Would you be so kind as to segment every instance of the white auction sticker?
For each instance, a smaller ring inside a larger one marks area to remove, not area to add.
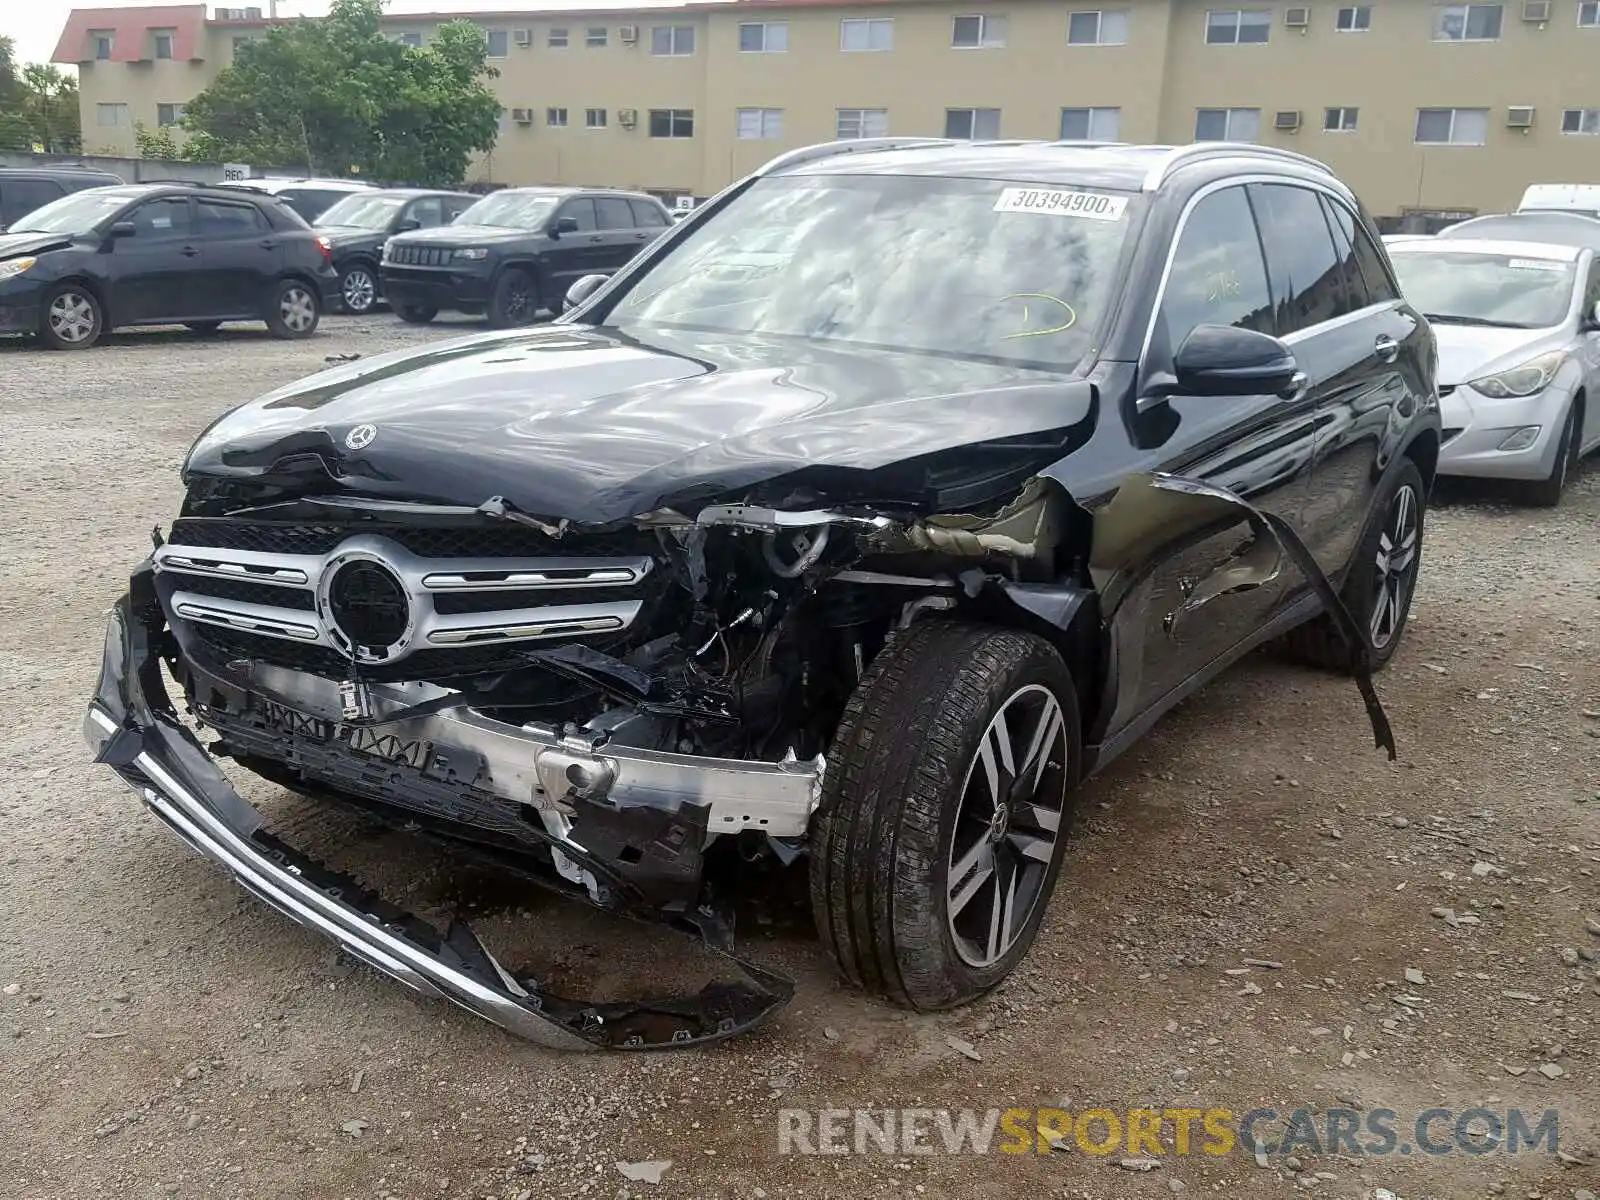
[[[1003,190],[993,206],[994,212],[1039,213],[1116,222],[1123,217],[1127,203],[1126,197],[1082,191],[1050,188],[1009,187]]]
[[[1568,265],[1561,262],[1549,260],[1538,260],[1522,258],[1511,258],[1508,264],[1511,269],[1520,270],[1558,272],[1564,272]]]

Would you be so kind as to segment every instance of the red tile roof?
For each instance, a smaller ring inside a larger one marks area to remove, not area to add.
[[[72,9],[52,59],[57,63],[80,63],[94,60],[94,49],[90,35],[94,32],[109,32],[114,36],[110,61],[126,63],[151,60],[154,55],[152,30],[171,30],[173,34],[172,59],[182,61],[202,57],[201,33],[206,19],[206,7],[201,4],[106,9]]]

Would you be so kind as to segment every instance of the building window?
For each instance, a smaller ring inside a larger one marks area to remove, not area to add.
[[[1325,109],[1324,132],[1353,132],[1357,129],[1358,111],[1357,107],[1330,107]]]
[[[841,140],[884,137],[888,135],[888,111],[883,108],[842,108],[836,110],[836,137]]]
[[[569,43],[569,32],[567,28],[559,27],[549,29],[547,36],[547,48],[567,48]]]
[[[1109,11],[1083,11],[1070,13],[1068,23],[1068,45],[1124,45],[1128,42],[1129,14],[1124,10]]]
[[[1271,10],[1255,9],[1238,9],[1234,10],[1210,10],[1207,14],[1205,39],[1208,44],[1263,44],[1268,41],[1271,23]]]
[[[788,22],[743,23],[739,25],[739,51],[749,53],[783,53],[788,51]]]
[[[1600,0],[1584,0],[1579,4],[1577,22],[1580,27],[1600,28]]]
[[[1113,107],[1100,108],[1065,108],[1061,109],[1060,131],[1059,135],[1062,140],[1118,141],[1119,137],[1120,109]]]
[[[405,32],[398,35],[395,40],[402,45],[414,48],[421,48],[423,41],[421,32]]]
[[[108,31],[91,32],[93,54],[94,60],[105,61],[111,58],[114,47],[114,34]]]
[[[695,28],[691,26],[657,26],[652,28],[651,54],[659,56],[688,56],[694,54],[695,36]]]
[[[1562,116],[1561,130],[1565,134],[1600,135],[1600,109],[1564,109]]]
[[[775,139],[781,138],[783,133],[783,110],[776,108],[738,108],[737,113],[736,134],[740,140]]]
[[[97,126],[104,128],[122,127],[128,124],[127,114],[128,106],[124,103],[97,103],[96,108]]]
[[[1420,144],[1458,145],[1481,146],[1486,143],[1489,109],[1422,108],[1418,110],[1415,131],[1415,141]]]
[[[568,110],[563,107],[549,107],[546,111],[546,125],[554,128],[565,128],[568,124]]]
[[[653,138],[684,139],[693,138],[694,115],[692,110],[682,109],[651,109],[649,113],[649,136]]]
[[[176,126],[182,122],[185,111],[185,105],[173,103],[169,104],[157,104],[158,125],[163,127]]]
[[[169,31],[157,31],[153,35],[154,58],[158,60],[170,60],[173,56],[173,33]]]
[[[1336,17],[1336,32],[1365,32],[1371,28],[1371,6],[1340,7]]]
[[[585,44],[587,48],[605,48],[608,43],[608,29],[604,27],[590,27],[586,29]]]
[[[893,18],[875,18],[871,19],[843,19],[840,23],[840,47],[842,51],[888,51],[892,49],[893,39]]]
[[[957,15],[952,20],[952,47],[957,48],[1003,48],[1006,44],[1006,20],[1005,16],[980,15]]]
[[[509,110],[503,107],[499,111],[497,119],[497,137],[502,137],[508,132],[509,126]]]
[[[506,58],[508,54],[508,32],[504,30],[488,30],[487,35],[487,57],[492,58]]]
[[[1000,108],[962,108],[946,110],[945,138],[976,140],[991,140],[999,138]]]
[[[607,127],[608,121],[608,111],[604,108],[585,108],[585,128],[590,129],[603,129]]]
[[[1499,4],[1449,4],[1434,6],[1434,41],[1480,41],[1497,40],[1501,34],[1503,6]]]
[[[1194,141],[1219,141],[1252,142],[1259,136],[1260,120],[1260,110],[1255,108],[1197,108]]]

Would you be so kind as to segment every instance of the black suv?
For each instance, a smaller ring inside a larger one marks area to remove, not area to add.
[[[174,712],[191,712],[229,758],[277,783],[505,855],[595,905],[693,926],[725,949],[727,883],[805,873],[821,942],[847,980],[922,1010],[958,1005],[994,987],[1028,952],[1063,864],[1081,785],[1225,667],[1262,643],[1355,677],[1376,743],[1395,746],[1370,674],[1397,651],[1413,595],[1440,439],[1433,331],[1402,298],[1369,216],[1327,167],[1296,154],[1228,143],[1175,148],[880,139],[800,149],[730,187],[546,328],[459,339],[338,368],[239,408],[207,428],[185,459],[185,505],[115,610],[86,730],[93,746],[168,824],[274,904],[421,991],[445,995],[512,1030],[559,1045],[656,1046],[711,1040],[747,1028],[788,999],[788,981],[742,958],[748,978],[687,999],[586,1006],[504,966],[460,923],[438,933],[271,835]],[[183,691],[175,706],[162,689],[165,664]]]
[[[443,309],[486,314],[492,327],[529,324],[542,308],[557,312],[569,287],[584,275],[609,273],[621,267],[672,225],[669,211],[656,198],[641,193],[553,188],[518,188],[498,191],[477,201],[449,227],[400,235],[386,243],[382,265],[383,291],[397,313],[408,322],[427,323]]]
[[[0,239],[0,333],[35,334],[51,349],[82,349],[95,345],[106,331],[121,326],[184,324],[201,333],[213,332],[225,321],[264,320],[275,337],[298,338],[313,334],[325,305],[338,293],[328,245],[288,208],[269,196],[197,186],[149,184],[87,189],[33,211]]]
[[[111,173],[79,168],[0,168],[0,233],[31,211],[83,189],[122,185],[125,181]]]
[[[351,193],[325,211],[315,224],[316,231],[326,237],[331,245],[334,267],[339,273],[341,302],[346,312],[359,315],[370,311],[382,297],[379,266],[384,242],[393,235],[448,225],[480,199],[472,194],[414,189],[386,189]]]

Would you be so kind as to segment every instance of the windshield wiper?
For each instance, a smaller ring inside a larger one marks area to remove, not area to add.
[[[1440,314],[1425,312],[1421,315],[1433,323],[1525,330],[1535,327],[1523,323],[1451,314]]]

